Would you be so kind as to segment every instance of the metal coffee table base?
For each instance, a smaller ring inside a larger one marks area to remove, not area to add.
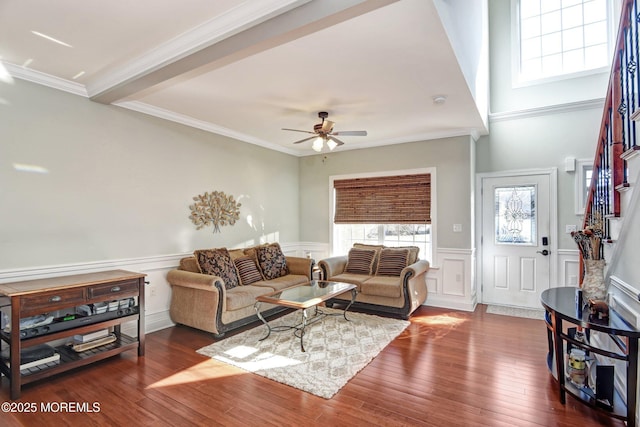
[[[355,300],[357,293],[356,288],[351,291],[352,296],[351,300],[342,313],[327,313],[321,310],[317,305],[313,307],[314,311],[313,315],[310,319],[306,311],[310,309],[301,309],[302,313],[302,321],[296,325],[288,326],[289,325],[284,325],[272,327],[264,318],[260,312],[259,308],[262,302],[258,301],[253,305],[258,317],[264,324],[268,328],[267,333],[263,338],[259,339],[260,342],[268,338],[272,332],[280,332],[293,329],[295,336],[300,338],[301,351],[306,352],[303,341],[306,328],[328,316],[343,316],[345,320],[350,321],[347,317],[347,312]]]

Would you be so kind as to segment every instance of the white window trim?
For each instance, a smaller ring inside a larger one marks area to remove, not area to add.
[[[610,72],[611,65],[594,69],[534,79],[523,79],[520,72],[520,37],[519,14],[519,5],[521,0],[511,0],[511,19],[510,23],[511,31],[511,64],[512,88],[521,88],[554,82]],[[608,45],[609,57],[611,61],[617,36],[617,28],[620,16],[620,11],[622,6],[621,0],[606,1],[609,8],[607,21],[609,41]]]
[[[586,202],[583,190],[586,184],[584,176],[584,172],[586,168],[592,168],[593,164],[593,160],[585,159],[580,159],[576,161],[575,182],[575,211],[576,215],[583,216],[585,212]]]
[[[330,256],[335,255],[334,237],[334,223],[333,219],[335,202],[334,185],[334,180],[361,178],[389,176],[421,174],[430,173],[431,187],[431,207],[430,211],[431,219],[431,259],[434,261],[430,263],[434,265],[437,258],[437,188],[436,167],[430,167],[428,168],[411,169],[388,171],[359,173],[355,174],[335,175],[329,177],[329,217],[330,221],[329,234],[329,238]]]

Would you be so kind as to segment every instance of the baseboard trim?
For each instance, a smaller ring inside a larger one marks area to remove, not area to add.
[[[422,305],[427,306],[441,308],[457,310],[471,312],[475,311],[477,305],[477,301],[472,301],[468,302],[460,300],[454,300],[437,296],[433,296],[429,295],[426,302]]]
[[[155,313],[145,313],[145,334],[147,334],[174,326],[175,324],[171,319],[168,310]],[[122,325],[122,332],[130,336],[137,336],[137,326],[134,322],[130,322]]]

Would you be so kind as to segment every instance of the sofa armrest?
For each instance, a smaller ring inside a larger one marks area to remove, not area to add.
[[[219,336],[224,333],[224,326],[221,321],[221,315],[226,309],[226,290],[223,280],[217,276],[203,274],[177,269],[168,272],[167,280],[172,287],[172,293],[170,305],[170,316],[174,322],[207,331]]]
[[[167,272],[167,280],[171,286],[179,286],[213,292],[222,290],[223,294],[225,288],[223,279],[218,276],[216,276],[192,272],[183,270],[174,269]]]
[[[405,298],[405,312],[401,314],[404,319],[408,319],[412,312],[425,302],[427,297],[428,291],[426,284],[426,274],[429,268],[429,262],[425,260],[420,260],[413,264],[404,268],[401,274],[401,278],[404,296]]]
[[[419,260],[414,263],[404,268],[401,273],[401,277],[403,278],[409,275],[409,277],[416,277],[421,275],[427,272],[430,266],[429,262],[425,260]]]
[[[339,274],[343,273],[345,269],[347,264],[348,257],[349,256],[345,255],[327,258],[322,260],[318,263],[323,272],[323,276],[324,280],[328,280],[330,278]]]
[[[286,256],[286,261],[290,274],[305,275],[310,281],[312,276],[312,270],[315,263],[314,259],[308,258],[290,256]]]

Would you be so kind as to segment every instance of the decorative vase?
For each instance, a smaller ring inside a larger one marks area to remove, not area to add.
[[[583,298],[586,303],[589,299],[602,300],[606,300],[607,291],[604,276],[605,259],[586,259],[584,261],[586,272],[582,284]]]

